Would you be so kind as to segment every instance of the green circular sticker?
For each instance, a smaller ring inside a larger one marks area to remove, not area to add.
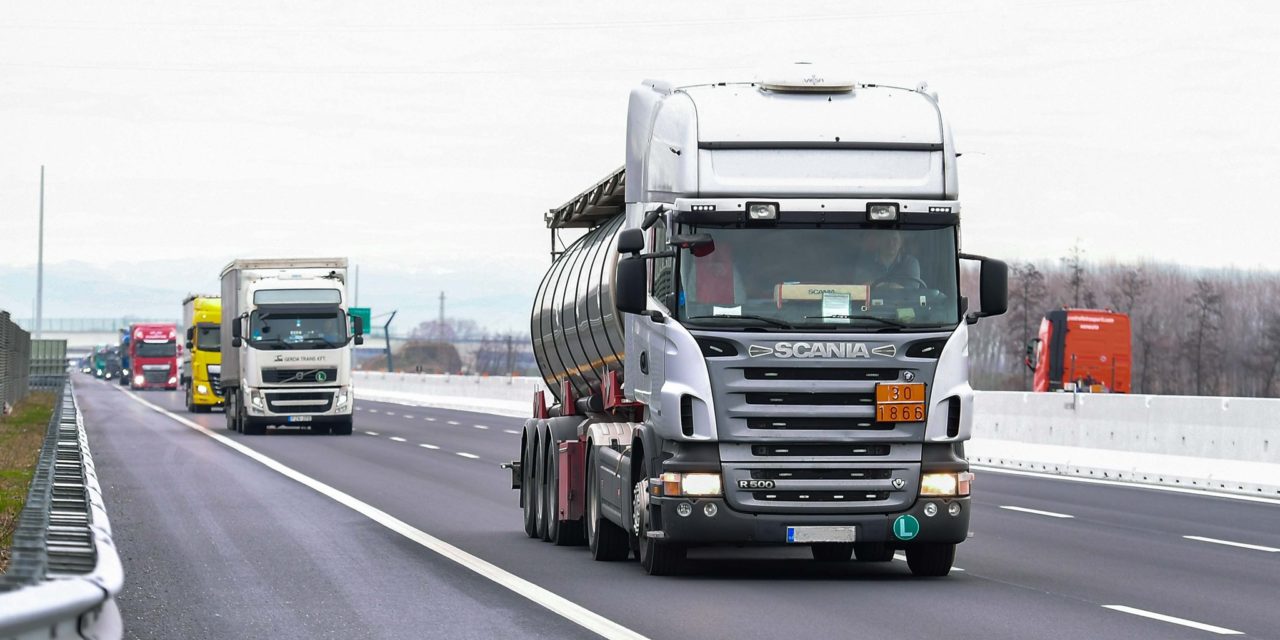
[[[920,530],[920,523],[913,515],[901,515],[894,521],[893,528],[893,532],[896,538],[905,541],[914,539],[918,534]]]
[[[327,375],[323,372],[316,372],[316,382],[325,382],[327,379]]]

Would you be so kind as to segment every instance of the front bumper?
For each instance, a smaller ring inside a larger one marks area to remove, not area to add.
[[[787,528],[793,526],[856,526],[855,540],[859,542],[889,542],[897,546],[908,546],[915,543],[960,543],[968,537],[971,498],[920,498],[906,511],[884,514],[827,515],[755,514],[738,512],[731,509],[723,498],[655,497],[650,498],[652,504],[657,505],[654,531],[661,531],[660,537],[665,542],[684,544],[787,544]],[[913,516],[919,525],[918,533],[908,541],[894,535],[894,523],[901,516]],[[693,506],[691,515],[681,516],[676,512],[679,503],[689,503]],[[953,503],[960,504],[960,513],[954,516],[948,515],[948,506]],[[925,504],[937,504],[937,512],[932,516],[925,515]],[[707,516],[704,510],[707,503],[716,504],[715,516]]]
[[[207,382],[201,381],[195,381],[192,385],[191,389],[192,399],[194,404],[200,406],[222,406],[224,403],[224,399],[212,392],[213,387]],[[202,393],[198,390],[201,386],[205,387],[206,392]]]

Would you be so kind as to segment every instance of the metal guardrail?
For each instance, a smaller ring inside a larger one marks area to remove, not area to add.
[[[0,638],[30,639],[89,638],[120,638],[123,634],[122,622],[114,599],[123,585],[123,568],[111,536],[111,531],[82,420],[69,380],[64,383],[49,426],[26,503],[14,535],[12,559],[7,573],[0,577]]]

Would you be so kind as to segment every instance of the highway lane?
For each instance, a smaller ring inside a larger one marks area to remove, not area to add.
[[[580,549],[556,548],[524,537],[507,474],[495,465],[516,455],[520,419],[360,401],[356,436],[339,438],[286,433],[250,438],[229,434],[281,462],[332,485],[514,573],[651,637],[845,637],[857,628],[869,637],[1063,637],[1170,638],[1206,636],[1205,631],[1101,608],[1120,605],[1243,631],[1255,637],[1279,637],[1280,620],[1272,604],[1280,568],[1280,554],[1188,540],[1186,534],[1278,547],[1278,506],[980,472],[972,540],[961,546],[957,564],[967,570],[943,580],[914,580],[899,561],[888,565],[820,565],[809,560],[805,549],[718,549],[694,553],[688,576],[669,579],[647,578],[632,563],[595,563]],[[145,394],[144,398],[180,412],[174,394]],[[1000,508],[1010,506],[1073,515],[1061,519]],[[221,430],[222,415],[195,416],[196,421]],[[655,616],[649,603],[672,603],[668,612]],[[199,435],[170,421],[173,430]]]

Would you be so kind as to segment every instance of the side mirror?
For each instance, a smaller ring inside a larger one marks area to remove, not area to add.
[[[1005,262],[993,259],[982,259],[980,271],[980,314],[985,317],[1000,315],[1006,312],[1008,303],[1008,268]]]
[[[713,238],[709,234],[701,233],[688,235],[676,235],[670,238],[669,244],[684,249],[690,250],[693,255],[697,257],[702,257],[708,255],[714,251],[715,247]]]
[[[193,349],[194,348],[194,344],[192,340],[188,339],[185,343],[185,348],[189,351]]]
[[[353,339],[353,343],[358,346],[364,344],[364,339],[362,335],[356,335]]]
[[[645,313],[647,306],[646,278],[647,274],[647,261],[636,256],[629,256],[619,260],[617,265],[615,287],[615,304],[618,310],[624,313],[638,314]]]
[[[242,331],[241,320],[240,318],[236,318],[231,325],[232,342],[231,343],[234,348],[239,348],[242,344]]]
[[[353,322],[353,329],[354,335],[358,337],[363,336],[365,332],[363,324],[363,318],[359,316],[355,316],[352,318]]]
[[[637,254],[644,250],[644,233],[639,229],[625,229],[619,234],[618,241],[618,252],[621,254]],[[621,262],[618,266],[621,267]]]
[[[1026,350],[1026,356],[1024,360],[1025,365],[1031,370],[1034,371],[1039,363],[1039,345],[1041,341],[1038,337],[1027,343]]]

